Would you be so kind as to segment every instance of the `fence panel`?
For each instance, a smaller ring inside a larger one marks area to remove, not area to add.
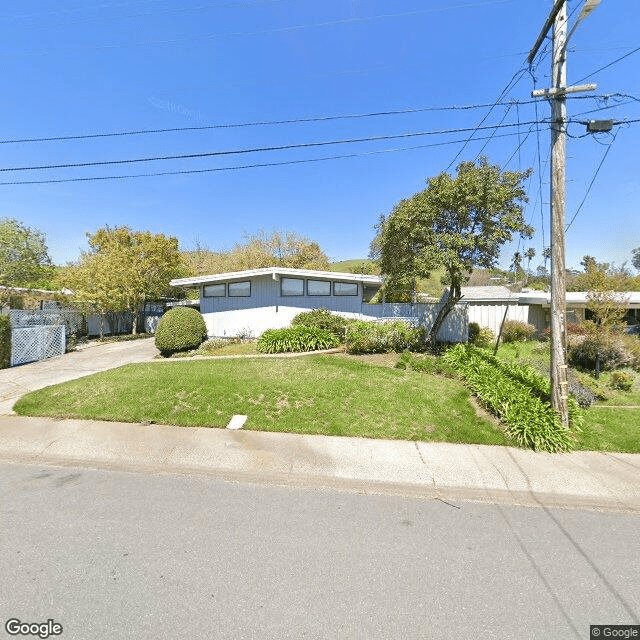
[[[82,332],[84,318],[82,313],[74,310],[54,308],[39,310],[29,310],[11,309],[3,312],[10,316],[11,326],[17,328],[47,325],[58,325],[65,324],[67,335],[74,335]]]
[[[433,324],[442,303],[386,303],[384,304],[362,304],[362,313],[365,319],[375,319],[380,321],[397,320],[403,320],[418,326],[422,326],[428,331]],[[451,342],[466,342],[468,338],[468,327],[469,321],[467,305],[458,304],[451,310],[439,331],[437,337],[440,341]]]
[[[64,324],[58,325],[47,325],[13,328],[11,337],[12,341],[11,366],[15,366],[64,354],[66,343],[66,328]]]

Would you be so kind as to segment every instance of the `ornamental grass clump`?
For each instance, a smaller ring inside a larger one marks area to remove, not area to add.
[[[185,307],[176,307],[164,313],[158,324],[155,335],[155,345],[164,356],[174,353],[198,348],[207,336],[207,329],[203,316],[196,309]]]
[[[520,446],[548,452],[561,452],[570,451],[573,447],[573,440],[569,431],[564,429],[558,416],[550,405],[550,383],[531,367],[501,362],[496,358],[474,347],[463,345],[457,345],[446,352],[443,357],[447,363],[454,367],[479,399],[506,424],[506,434]],[[577,403],[571,398],[569,409],[570,420],[573,427],[578,430],[583,420]]]
[[[257,350],[263,353],[305,352],[335,348],[339,346],[340,342],[336,335],[326,330],[313,327],[300,326],[281,329],[271,329],[264,332],[257,342]]]

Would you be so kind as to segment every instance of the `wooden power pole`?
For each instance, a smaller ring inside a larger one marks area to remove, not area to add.
[[[597,89],[595,84],[566,87],[566,62],[568,37],[566,0],[556,0],[542,31],[527,60],[531,64],[549,29],[553,24],[552,88],[532,92],[532,97],[545,97],[550,100],[552,109],[551,126],[551,205],[550,209],[551,227],[551,346],[551,376],[552,406],[559,415],[565,428],[569,427],[568,410],[568,387],[566,357],[566,278],[565,255],[565,207],[566,185],[566,127],[567,123],[566,94]],[[587,0],[576,24],[592,10],[600,0]]]

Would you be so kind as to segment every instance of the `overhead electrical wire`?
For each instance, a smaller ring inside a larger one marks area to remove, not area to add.
[[[604,70],[614,65],[628,57],[640,51],[640,46],[607,64],[592,72],[588,74],[576,82],[575,84],[578,84]]]
[[[436,135],[444,135],[448,134],[499,128],[511,128],[523,125],[536,124],[531,120],[530,122],[505,124],[471,128],[455,128],[442,130],[411,132],[399,134],[372,136],[357,138],[311,142],[284,145],[280,145],[185,154],[180,154],[127,159],[91,161],[75,163],[67,163],[31,166],[0,167],[0,172],[44,170],[96,166],[128,164],[159,161],[192,159],[223,156],[306,148],[398,139]]]
[[[600,171],[615,141],[618,132],[617,131],[613,134],[613,138],[611,142],[607,147],[603,156],[588,187],[584,196],[578,208],[568,224],[567,224],[565,228],[565,232],[569,230],[582,208]]]
[[[262,120],[249,122],[229,123],[181,127],[102,132],[95,133],[17,138],[0,140],[0,145],[64,141],[70,141],[114,137],[134,136],[152,134],[237,128],[281,125],[379,117],[438,111],[458,111],[478,109],[490,107],[519,105],[538,104],[536,99],[527,100],[465,105],[432,106],[360,113],[313,116],[275,120]],[[567,96],[577,100],[604,98],[597,96]],[[615,96],[619,94],[610,94],[605,97]]]
[[[162,176],[196,174],[280,166],[310,163],[359,157],[365,156],[414,150],[455,144],[459,144],[463,140],[453,140],[414,146],[368,151],[325,157],[243,165],[198,169],[123,175],[96,176],[56,179],[50,179],[23,181],[12,181],[0,182],[0,186],[17,185],[50,184],[55,183],[100,181]],[[493,136],[497,138],[504,138],[517,135],[517,133],[506,133]],[[480,137],[475,140],[481,141],[486,138]]]
[[[485,0],[481,2],[454,5],[445,7],[427,8],[395,13],[355,17],[312,23],[294,25],[283,27],[244,32],[228,32],[204,34],[197,36],[159,40],[151,40],[123,43],[116,43],[87,47],[71,47],[55,49],[53,51],[67,52],[80,51],[96,51],[132,47],[178,45],[183,43],[243,37],[250,37],[283,33],[287,33],[314,28],[321,28],[369,22],[394,18],[409,17],[458,9],[475,8],[491,5],[511,3],[516,0]],[[49,53],[53,50],[42,49],[25,52],[23,53],[40,55]]]

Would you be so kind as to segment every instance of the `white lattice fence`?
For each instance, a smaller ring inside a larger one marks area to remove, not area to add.
[[[66,326],[62,325],[46,325],[18,328],[13,328],[11,338],[12,342],[11,367],[22,364],[65,354]]]

